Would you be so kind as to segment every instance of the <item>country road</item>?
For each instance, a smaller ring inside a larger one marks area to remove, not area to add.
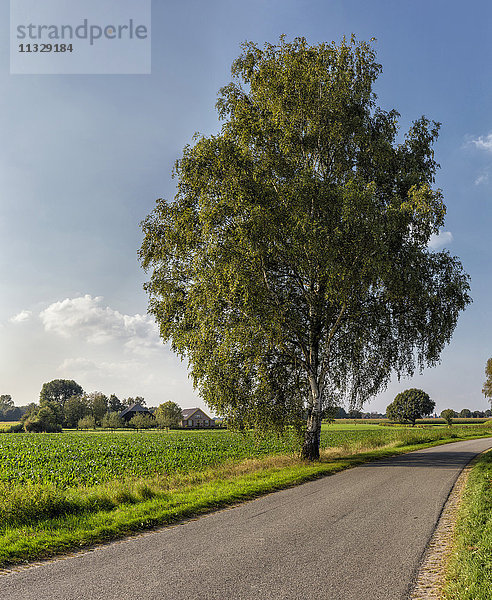
[[[2,576],[0,584],[0,598],[7,600],[257,600],[321,599],[326,600],[402,600],[406,599],[424,551],[450,490],[463,467],[478,453],[492,447],[492,438],[455,443],[423,450],[361,466],[196,519],[135,538],[101,547],[89,552]]]

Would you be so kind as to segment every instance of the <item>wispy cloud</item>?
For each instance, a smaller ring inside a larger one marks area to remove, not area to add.
[[[483,185],[489,183],[489,179],[490,179],[488,170],[483,172],[483,173],[478,176],[475,180],[475,185]]]
[[[441,248],[451,243],[454,239],[452,233],[448,231],[443,231],[438,234],[432,234],[428,246],[429,248],[436,249]]]
[[[102,344],[113,341],[122,342],[127,350],[134,353],[142,353],[160,345],[157,325],[147,316],[138,314],[132,315],[123,314],[103,304],[103,298],[87,295],[75,298],[69,298],[52,304],[40,313],[40,318],[45,330],[67,338],[77,338],[82,339],[92,344]]]
[[[471,139],[469,143],[473,144],[476,148],[490,152],[492,152],[492,133],[490,133],[486,136],[480,136],[474,139]]]
[[[30,319],[32,315],[32,311],[27,310],[23,310],[9,319],[10,322],[15,323],[22,323],[27,321],[30,320]]]

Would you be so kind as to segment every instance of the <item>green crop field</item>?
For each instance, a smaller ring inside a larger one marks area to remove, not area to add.
[[[0,434],[0,455],[1,459],[0,482],[12,485],[21,485],[27,483],[50,483],[63,488],[80,485],[91,486],[118,479],[150,477],[157,475],[170,475],[200,470],[232,460],[238,461],[249,458],[259,458],[269,455],[294,453],[296,448],[294,435],[277,436],[273,434],[259,438],[250,433],[243,434],[224,430],[183,432],[177,431],[168,433],[158,430],[141,432],[125,431],[65,432],[61,434]],[[322,426],[321,448],[340,448],[346,451],[380,447],[389,444],[401,445],[429,441],[450,436],[449,431],[411,428],[384,428],[378,425],[345,423]],[[458,436],[460,430],[456,428],[451,435]],[[478,431],[484,433],[483,425]]]
[[[65,432],[61,434],[5,434],[0,437],[0,454],[2,462],[0,480],[14,484],[50,482],[58,486],[94,485],[120,478],[144,477],[203,469],[232,459],[237,460],[294,451],[294,438],[270,436],[257,439],[252,435],[244,435],[223,430],[212,431],[176,432],[167,433],[159,430],[143,432],[128,431],[106,432]]]

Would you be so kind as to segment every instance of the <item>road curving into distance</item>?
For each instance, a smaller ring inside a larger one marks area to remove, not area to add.
[[[476,454],[492,447],[492,438],[459,442],[426,449],[371,463],[248,502],[241,505],[130,539],[100,547],[95,550],[4,575],[0,583],[0,598],[7,600],[298,600],[403,600],[407,598],[421,559],[448,495],[461,470]]]

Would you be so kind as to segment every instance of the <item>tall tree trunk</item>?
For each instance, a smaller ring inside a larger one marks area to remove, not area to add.
[[[319,385],[315,376],[310,376],[310,400],[305,434],[303,446],[301,452],[301,458],[308,460],[318,460],[320,455],[319,451],[320,445],[321,421],[322,421],[321,406],[321,401]]]
[[[312,461],[319,459],[320,454],[319,450],[320,446],[321,418],[321,413],[317,410],[312,410],[308,417],[304,441],[301,452],[301,458]]]
[[[319,348],[320,324],[316,309],[317,303],[309,305],[309,357],[308,376],[310,387],[306,428],[304,441],[301,453],[301,457],[310,461],[319,459],[319,453],[321,426],[321,401],[319,371]],[[319,290],[316,283],[312,282],[310,289],[311,293],[315,295]]]

